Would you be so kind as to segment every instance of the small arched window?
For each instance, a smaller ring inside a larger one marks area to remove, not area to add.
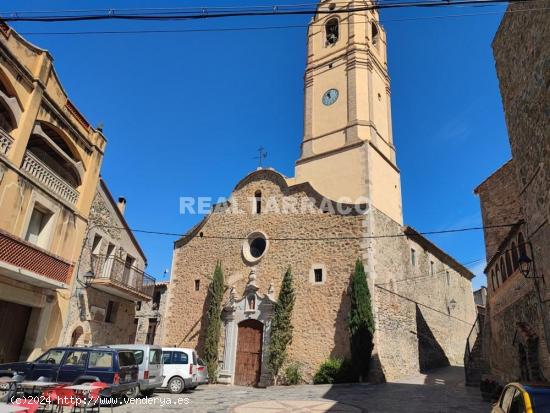
[[[499,288],[500,284],[500,269],[498,264],[497,263],[495,272],[496,282],[496,288]]]
[[[372,23],[372,42],[374,46],[377,46],[379,42],[379,30],[376,24],[374,23]]]
[[[514,270],[512,266],[512,262],[511,257],[510,250],[507,250],[506,253],[506,258],[505,256],[507,272],[508,277],[510,277],[514,271]]]
[[[502,258],[501,256],[500,261],[501,279],[503,283],[506,281],[507,277],[507,273],[505,264],[503,256]]]
[[[260,214],[261,213],[262,201],[262,195],[260,190],[259,190],[255,192],[254,199],[254,209],[256,214]]]
[[[519,264],[519,259],[517,247],[514,241],[511,245],[512,255],[512,259],[513,269],[514,271],[518,268]]]
[[[495,274],[494,270],[491,270],[491,278],[493,289],[494,292],[497,288],[497,285],[496,281]]]
[[[338,41],[339,37],[339,22],[337,18],[332,18],[326,23],[325,27],[326,37],[326,44],[328,45],[332,45],[336,43]]]

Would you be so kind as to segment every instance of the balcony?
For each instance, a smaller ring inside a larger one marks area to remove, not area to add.
[[[78,200],[79,192],[31,152],[27,151],[24,157],[21,169],[26,172],[37,181],[63,200],[68,203],[74,206]]]
[[[21,282],[44,288],[56,289],[61,288],[66,288],[72,274],[73,269],[73,265],[56,256],[51,254],[35,246],[4,231],[0,230],[0,274]]]
[[[92,255],[92,267],[95,277],[90,284],[95,288],[125,299],[132,301],[150,301],[154,292],[155,282],[154,278],[145,274],[143,270],[130,266],[123,260],[117,257],[112,256],[108,257],[96,255]]]
[[[6,156],[8,153],[10,149],[13,142],[13,138],[5,131],[1,128],[0,129],[0,155],[2,155]]]

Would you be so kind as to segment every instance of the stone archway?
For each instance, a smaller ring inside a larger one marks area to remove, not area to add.
[[[238,325],[236,359],[234,384],[246,386],[256,386],[259,384],[261,375],[262,351],[263,331],[263,323],[254,319],[250,319],[242,321]]]
[[[229,300],[224,306],[222,317],[224,323],[223,338],[224,336],[223,353],[218,380],[221,383],[251,386],[266,386],[270,384],[271,378],[266,366],[266,354],[269,344],[271,325],[271,320],[275,303],[273,296],[273,287],[271,286],[266,294],[258,294],[259,289],[256,284],[256,274],[254,268],[250,273],[248,282],[241,297],[237,297],[235,287],[231,288]]]

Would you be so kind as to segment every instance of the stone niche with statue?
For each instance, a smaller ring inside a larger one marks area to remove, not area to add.
[[[266,294],[261,294],[256,283],[257,274],[254,267],[250,273],[243,294],[238,296],[235,287],[231,287],[229,300],[224,306],[222,316],[224,328],[224,347],[218,381],[221,383],[262,387],[271,384],[271,376],[267,368],[266,361],[270,335],[271,323],[275,302],[273,295],[274,289],[272,283]]]

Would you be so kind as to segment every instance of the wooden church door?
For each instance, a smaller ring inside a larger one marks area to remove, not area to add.
[[[262,346],[263,324],[257,320],[249,319],[238,324],[238,336],[234,385],[255,386],[259,383],[261,372]]]

